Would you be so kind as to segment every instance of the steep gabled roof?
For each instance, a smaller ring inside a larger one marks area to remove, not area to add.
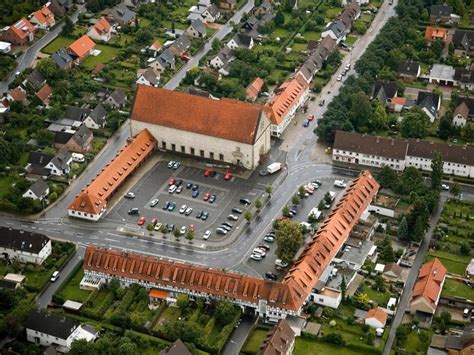
[[[451,15],[452,11],[452,7],[446,4],[442,4],[444,5],[431,5],[430,10],[430,16],[441,17],[446,17]]]
[[[375,307],[377,308],[370,309],[367,313],[366,317],[365,318],[366,320],[372,318],[374,318],[384,325],[385,325],[386,321],[387,321],[388,317],[387,313],[380,307]]]
[[[68,318],[63,315],[45,312],[38,309],[33,309],[29,314],[25,324],[25,328],[33,330],[50,335],[50,336],[55,337],[62,339],[67,339],[80,324],[78,321]]]
[[[44,103],[46,103],[51,95],[52,95],[52,91],[51,87],[47,84],[45,84],[36,94],[37,97]]]
[[[286,319],[282,319],[272,328],[266,338],[261,345],[258,354],[261,355],[271,355],[286,354],[288,353],[293,342],[295,337],[295,334]]]
[[[18,37],[22,39],[26,38],[30,33],[34,33],[36,31],[34,26],[24,17],[11,26],[10,26],[8,30],[12,32]]]
[[[261,78],[257,77],[253,82],[248,85],[246,89],[247,97],[253,99],[257,98],[264,84],[264,80]]]
[[[441,291],[441,287],[447,272],[446,268],[439,259],[435,258],[430,261],[422,265],[419,271],[418,278],[413,290],[411,301],[411,303],[423,297],[431,307],[436,308]]]
[[[398,73],[408,75],[416,76],[420,68],[420,64],[416,62],[408,61],[401,61],[399,64],[398,69]]]
[[[110,24],[105,17],[101,17],[96,23],[94,26],[95,30],[100,34],[106,34],[110,32],[111,30],[111,26]]]
[[[70,44],[68,48],[71,53],[77,57],[81,58],[84,56],[94,48],[96,44],[92,40],[89,36],[85,35],[82,36],[82,37]]]
[[[63,48],[55,52],[51,57],[60,68],[63,69],[67,67],[73,60],[73,59],[69,53]]]

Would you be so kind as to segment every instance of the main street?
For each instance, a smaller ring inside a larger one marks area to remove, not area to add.
[[[8,75],[6,79],[0,82],[0,95],[8,91],[8,86],[15,78],[17,72],[21,72],[27,68],[31,67],[39,51],[56,38],[61,32],[64,26],[64,21],[54,28],[46,33],[44,36],[35,42],[20,56],[16,59],[17,65],[15,69]],[[85,11],[85,8],[82,4],[74,13],[70,15],[70,18],[74,24],[77,22],[79,14]]]

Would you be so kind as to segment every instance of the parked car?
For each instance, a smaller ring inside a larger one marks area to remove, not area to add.
[[[176,184],[176,179],[174,178],[170,178],[168,181],[168,185],[171,186]]]
[[[194,192],[195,191],[199,189],[199,185],[195,184],[193,184],[191,188]]]
[[[306,118],[303,122],[303,127],[308,127],[309,126],[309,122]]]
[[[239,214],[241,214],[244,212],[240,209],[235,207],[233,209],[232,207],[232,212]]]
[[[267,251],[270,250],[270,246],[267,244],[259,244],[257,247],[261,249],[263,249]]]
[[[278,275],[275,274],[271,272],[267,272],[264,274],[265,278],[266,278],[270,280],[275,281],[278,279]]]
[[[187,189],[191,189],[191,188],[193,184],[191,183],[187,183],[186,186]]]
[[[217,233],[220,234],[225,235],[227,234],[227,230],[226,230],[222,228],[218,227],[216,230]]]
[[[182,186],[178,186],[175,192],[176,194],[180,194],[182,192],[183,188]]]
[[[445,184],[442,184],[441,186],[442,190],[449,191],[450,189],[449,185]]]
[[[188,216],[192,213],[193,209],[192,207],[188,207],[185,211],[184,213],[187,217]]]
[[[168,207],[168,211],[172,211],[176,208],[176,204],[175,202],[171,202],[169,206]]]
[[[160,231],[163,225],[162,223],[158,223],[154,226],[154,230],[156,231]]]
[[[150,207],[154,207],[159,203],[159,199],[153,199],[150,203]]]
[[[178,161],[176,161],[173,166],[173,169],[176,170],[180,167],[181,163]]]
[[[183,204],[180,209],[179,212],[180,214],[184,214],[187,208],[187,205]]]
[[[196,190],[192,191],[192,198],[197,198],[199,194],[199,190]]]
[[[267,235],[262,239],[265,241],[271,243],[273,243],[275,239],[275,237],[268,235]]]
[[[314,114],[311,114],[307,116],[307,120],[309,121],[312,121],[314,118]]]
[[[136,197],[135,193],[131,192],[127,192],[124,196],[125,198],[130,199],[134,199]]]
[[[250,258],[254,260],[259,261],[263,260],[263,257],[259,254],[251,254]]]
[[[209,203],[214,203],[216,200],[217,196],[214,194],[213,193],[209,199]]]
[[[212,172],[213,172],[212,169],[209,168],[204,172],[204,176],[207,177],[211,176]]]
[[[241,204],[250,205],[250,203],[251,203],[249,199],[245,197],[241,197],[239,201]]]
[[[144,225],[146,220],[145,217],[141,216],[143,217],[140,217],[137,223],[139,225]]]
[[[162,208],[163,210],[167,210],[171,203],[169,202],[171,201],[166,201],[163,207]]]
[[[182,235],[186,234],[188,230],[186,226],[182,226],[180,230],[180,234]]]
[[[280,259],[276,259],[275,261],[275,265],[279,267],[284,268],[288,267],[288,263],[284,262]]]
[[[334,186],[342,188],[345,188],[347,185],[344,181],[343,179],[336,179],[334,182]]]
[[[338,75],[337,80],[337,81],[341,81],[342,79],[342,75]]]
[[[189,226],[189,230],[193,232],[195,231],[195,225],[194,224],[190,224]]]
[[[176,185],[173,185],[169,186],[168,192],[171,194],[175,192],[177,190],[177,186]]]
[[[224,180],[228,180],[227,181],[232,179],[233,176],[231,172],[226,172],[224,176]]]
[[[227,227],[232,228],[233,226],[231,223],[227,222],[223,222],[222,225],[229,226]]]
[[[226,225],[222,224],[221,224],[219,228],[221,228],[227,231],[230,231],[231,229],[232,228]]]
[[[154,227],[156,225],[158,221],[156,217],[154,217],[153,219],[152,217],[151,224],[153,224]]]
[[[50,279],[51,282],[55,282],[59,277],[59,271],[54,271]]]
[[[196,216],[196,218],[200,219],[202,216],[203,212],[201,209],[201,212],[200,210]]]
[[[171,169],[171,167],[172,169],[175,163],[175,161],[169,161],[168,165],[166,166]]]
[[[211,195],[210,192],[206,192],[203,197],[203,201],[208,201]]]
[[[203,236],[204,241],[205,240],[209,239],[210,235],[211,237],[211,232],[210,230],[206,230]]]
[[[321,100],[320,99],[319,106],[322,106],[320,107],[324,106],[325,102],[324,98],[323,100]]]
[[[266,255],[266,251],[262,249],[258,248],[254,248],[253,250],[253,254],[259,254],[263,257],[267,256]]]
[[[173,232],[175,228],[175,225],[173,224],[166,224],[166,228],[168,232]]]
[[[203,212],[203,216],[202,214],[201,219],[202,220],[204,221],[208,219],[209,215],[209,213],[207,212]]]
[[[238,216],[236,216],[232,214],[231,214],[226,217],[230,220],[234,220],[234,221],[238,220]]]

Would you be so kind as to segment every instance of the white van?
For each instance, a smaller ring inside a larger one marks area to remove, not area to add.
[[[72,159],[74,162],[78,162],[81,163],[85,161],[85,158],[83,154],[77,153],[72,153],[71,155]]]
[[[59,277],[59,271],[55,271],[52,275],[50,280],[52,281],[50,282],[55,282]]]

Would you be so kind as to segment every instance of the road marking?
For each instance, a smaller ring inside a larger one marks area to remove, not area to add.
[[[116,239],[104,238],[105,241],[118,242],[120,241],[114,240]]]

